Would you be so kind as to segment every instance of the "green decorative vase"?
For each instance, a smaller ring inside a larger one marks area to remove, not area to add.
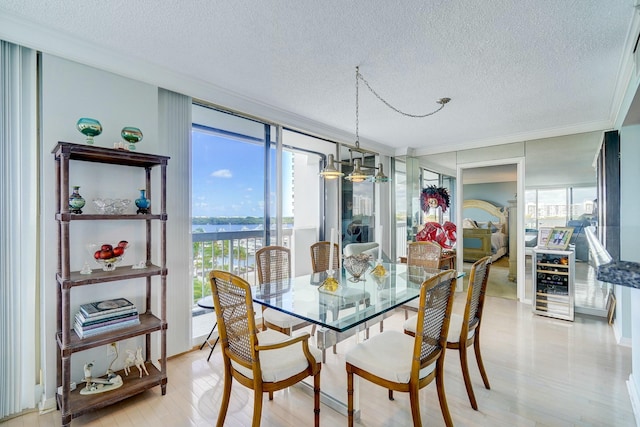
[[[86,201],[79,193],[79,186],[73,186],[73,191],[69,198],[69,208],[71,213],[78,214],[82,214],[82,209],[85,205]]]
[[[91,118],[80,118],[77,123],[77,129],[83,134],[87,137],[86,142],[88,144],[93,144],[94,140],[93,138],[101,134],[103,129],[99,121]]]
[[[140,129],[135,127],[124,127],[121,132],[121,137],[129,143],[129,150],[135,150],[135,144],[139,142],[143,139],[143,135]]]

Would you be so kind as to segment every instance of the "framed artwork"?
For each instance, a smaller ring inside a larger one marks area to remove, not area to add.
[[[569,244],[570,240],[572,234],[574,229],[570,227],[554,227],[548,237],[546,244],[546,248],[551,249],[562,250],[566,250]]]
[[[554,227],[540,227],[538,231],[538,235],[537,244],[538,247],[546,247],[549,237],[553,228]]]

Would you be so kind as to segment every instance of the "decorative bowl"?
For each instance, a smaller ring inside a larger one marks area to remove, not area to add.
[[[122,199],[98,198],[93,200],[94,206],[98,214],[119,215],[124,213],[131,203],[131,199]]]
[[[371,256],[367,254],[359,254],[343,257],[343,264],[345,268],[352,276],[349,280],[353,282],[358,282],[363,274],[367,271],[370,266],[370,262]]]
[[[96,249],[93,254],[95,261],[102,266],[103,271],[111,271],[115,270],[117,264],[121,262],[124,257],[126,249],[129,247],[129,243],[123,240],[114,246],[110,244],[95,245],[93,244],[88,245],[88,248]]]
[[[86,136],[86,144],[93,144],[94,140],[93,138],[101,134],[103,129],[101,124],[98,120],[90,118],[80,118],[76,124],[77,128],[82,134]]]
[[[143,139],[143,135],[140,129],[136,127],[124,127],[121,132],[121,137],[129,143],[129,150],[135,150],[135,144]]]

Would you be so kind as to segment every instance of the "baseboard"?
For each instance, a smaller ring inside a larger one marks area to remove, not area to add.
[[[56,398],[54,397],[50,398],[46,398],[44,394],[43,394],[41,400],[39,404],[39,413],[42,415],[56,410],[57,408]]]
[[[612,327],[614,332],[614,336],[617,344],[625,347],[632,348],[632,343],[630,338],[623,337],[618,323],[614,321],[615,322],[611,325]]]
[[[631,403],[637,427],[640,427],[640,396],[638,396],[638,391],[635,386],[635,383],[633,379],[633,374],[630,374],[629,379],[627,382],[627,386],[629,393]]]

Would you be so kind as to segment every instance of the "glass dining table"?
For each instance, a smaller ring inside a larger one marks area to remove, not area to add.
[[[368,329],[394,313],[395,309],[419,296],[421,284],[430,277],[442,271],[404,264],[382,263],[384,274],[375,274],[372,268],[356,281],[344,268],[334,273],[337,283],[337,287],[323,285],[328,276],[327,272],[316,273],[288,279],[284,281],[254,285],[252,289],[254,302],[317,325],[316,332],[316,345],[323,353],[337,343]],[[323,401],[338,411],[346,414],[346,407],[342,399],[337,399],[332,396],[323,396]],[[458,278],[464,276],[464,272],[458,272]]]

